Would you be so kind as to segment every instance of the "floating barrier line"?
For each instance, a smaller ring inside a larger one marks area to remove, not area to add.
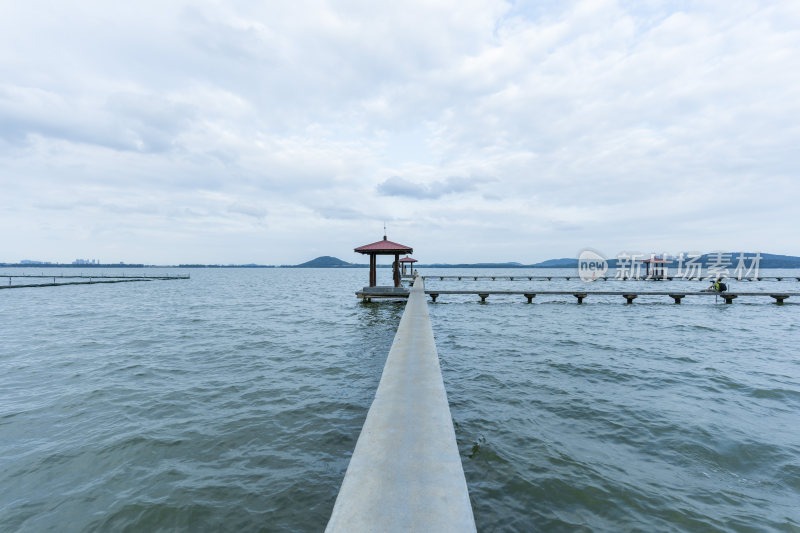
[[[0,289],[34,288],[41,287],[48,287],[72,285],[108,284],[113,283],[140,282],[147,282],[155,280],[166,280],[187,279],[189,278],[178,278],[172,277],[170,278],[130,278],[124,279],[102,280],[81,281],[42,283],[37,284],[7,285],[0,285]]]
[[[117,279],[121,278],[128,279],[153,279],[160,280],[183,279],[190,279],[190,275],[176,275],[148,276],[144,275],[140,276],[129,276],[121,275],[117,276],[105,275],[95,275],[91,276],[82,274],[76,275],[44,275],[16,274],[0,274],[0,278],[45,278],[68,279]]]
[[[476,532],[475,525],[432,330],[422,280],[418,277],[411,291],[384,368],[378,388],[359,437],[326,529],[327,533],[396,532]]]

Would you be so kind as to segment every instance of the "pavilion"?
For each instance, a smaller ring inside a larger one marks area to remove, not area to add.
[[[377,275],[376,270],[377,260],[377,255],[394,255],[395,259],[393,265],[393,273],[394,287],[400,287],[400,254],[409,254],[413,253],[413,248],[387,240],[386,234],[382,240],[353,249],[356,253],[367,254],[370,256],[370,274],[369,287],[376,287],[377,283]]]
[[[401,276],[408,276],[412,275],[413,271],[413,263],[417,262],[417,260],[407,256],[399,259],[401,267]],[[407,266],[408,268],[408,273],[407,270]]]
[[[664,278],[664,264],[672,262],[659,257],[652,257],[643,261],[646,266],[646,279],[663,280]]]

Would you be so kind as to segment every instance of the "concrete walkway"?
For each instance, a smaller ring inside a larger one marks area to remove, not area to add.
[[[388,356],[379,386],[358,440],[326,530],[333,533],[388,532],[475,532],[475,525],[453,427],[427,307],[422,278],[417,277]]]

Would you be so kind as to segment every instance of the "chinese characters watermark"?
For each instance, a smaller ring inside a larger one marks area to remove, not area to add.
[[[727,252],[714,252],[707,254],[696,252],[682,252],[676,256],[668,253],[647,255],[639,253],[621,252],[613,259],[609,260],[596,250],[584,249],[578,255],[578,274],[583,281],[590,282],[600,278],[608,279],[607,273],[610,268],[614,269],[613,279],[656,280],[672,279],[695,280],[716,280],[726,278],[754,280],[758,278],[761,253],[739,253],[737,257]]]

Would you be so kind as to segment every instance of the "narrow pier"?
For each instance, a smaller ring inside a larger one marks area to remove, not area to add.
[[[411,291],[386,362],[378,389],[357,442],[326,530],[330,533],[391,532],[433,531],[438,532],[467,532],[476,530],[433,335],[428,312],[423,280],[418,276]]]
[[[527,303],[532,303],[534,297],[538,295],[570,295],[576,298],[579,305],[589,296],[621,296],[625,298],[626,303],[630,304],[640,296],[668,296],[672,298],[675,304],[680,304],[682,299],[687,296],[715,296],[723,299],[726,304],[732,304],[734,299],[741,297],[772,297],[778,305],[782,305],[783,301],[791,297],[800,297],[800,292],[735,292],[731,291],[717,292],[675,290],[669,291],[636,291],[632,290],[618,291],[593,291],[571,290],[550,291],[530,290],[519,291],[507,290],[445,290],[434,289],[425,291],[435,303],[439,295],[478,295],[485,304],[487,298],[491,295],[522,295],[527,299]]]

